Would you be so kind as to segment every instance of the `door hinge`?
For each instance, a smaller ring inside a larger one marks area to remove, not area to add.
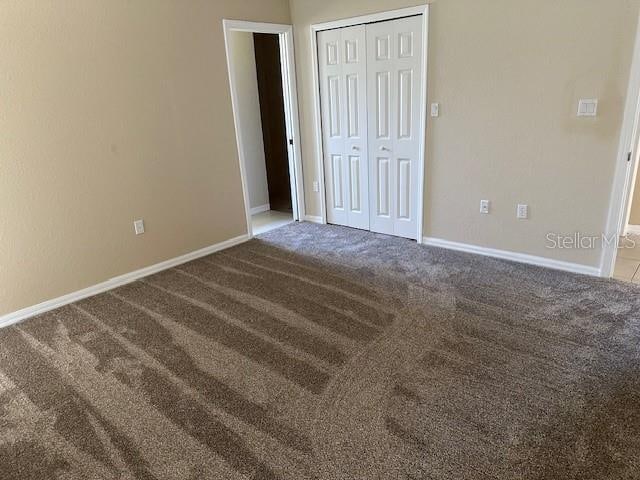
[[[632,152],[629,152],[627,158],[627,162],[631,162],[632,158]]]
[[[293,139],[289,139],[289,145],[293,146],[294,142]]]

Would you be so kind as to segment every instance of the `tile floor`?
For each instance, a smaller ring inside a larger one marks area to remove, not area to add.
[[[640,235],[629,235],[627,239],[620,245],[614,273],[614,278],[619,280],[636,283],[640,284]]]
[[[262,234],[293,222],[293,217],[291,213],[275,211],[276,210],[271,210],[252,215],[252,224],[253,234],[256,235]]]

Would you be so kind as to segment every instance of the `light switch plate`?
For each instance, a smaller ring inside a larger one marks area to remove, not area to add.
[[[524,204],[518,204],[517,207],[516,215],[518,219],[528,219],[529,215],[529,209],[528,205]]]
[[[140,235],[145,233],[144,221],[142,220],[137,220],[135,221],[134,222],[134,227],[135,233],[136,235]]]
[[[597,116],[598,99],[582,99],[579,101],[578,112],[578,116]]]
[[[437,103],[432,103],[431,106],[431,117],[439,117],[439,104]]]

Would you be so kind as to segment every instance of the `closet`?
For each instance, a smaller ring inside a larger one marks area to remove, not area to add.
[[[421,139],[424,134],[421,119],[423,105],[422,90],[423,59],[422,16],[414,16],[392,20],[321,31],[317,32],[318,62],[327,222],[402,237],[417,239],[420,184]]]

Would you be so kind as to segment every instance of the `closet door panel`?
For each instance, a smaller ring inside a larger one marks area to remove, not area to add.
[[[348,225],[347,209],[344,200],[344,166],[343,156],[344,152],[343,97],[345,93],[342,84],[342,66],[343,58],[340,51],[341,39],[341,34],[339,30],[331,30],[318,33],[318,52],[322,131],[323,139],[324,170],[327,220],[330,224]]]
[[[370,169],[370,204],[378,207],[382,205],[390,207],[371,209],[371,230],[382,233],[416,239],[417,235],[419,191],[418,174],[419,170],[420,118],[423,91],[419,89],[423,63],[421,17],[410,17],[402,19],[366,25],[367,49],[367,79],[370,92],[376,93],[368,97],[369,129],[376,134],[369,137],[369,150],[374,161]],[[388,161],[388,168],[380,169],[384,163]]]
[[[393,234],[402,237],[417,239],[419,202],[423,201],[419,194],[420,139],[423,132],[420,131],[422,99],[425,92],[420,91],[423,61],[422,17],[410,17],[393,21],[393,33],[395,40],[395,73],[397,90],[395,110],[394,152],[396,179],[394,222]]]
[[[370,170],[370,205],[375,206],[370,212],[370,229],[375,232],[393,234],[395,199],[394,191],[395,175],[393,151],[394,141],[394,107],[397,102],[397,83],[394,58],[395,40],[390,22],[381,22],[366,25],[367,49],[367,81],[370,94],[368,98],[368,121],[370,131],[374,133],[369,138],[369,149],[372,166]]]
[[[369,230],[368,155],[367,133],[366,50],[365,26],[361,26],[318,32],[318,50],[325,175],[325,185],[327,204],[327,221],[331,223]]]

